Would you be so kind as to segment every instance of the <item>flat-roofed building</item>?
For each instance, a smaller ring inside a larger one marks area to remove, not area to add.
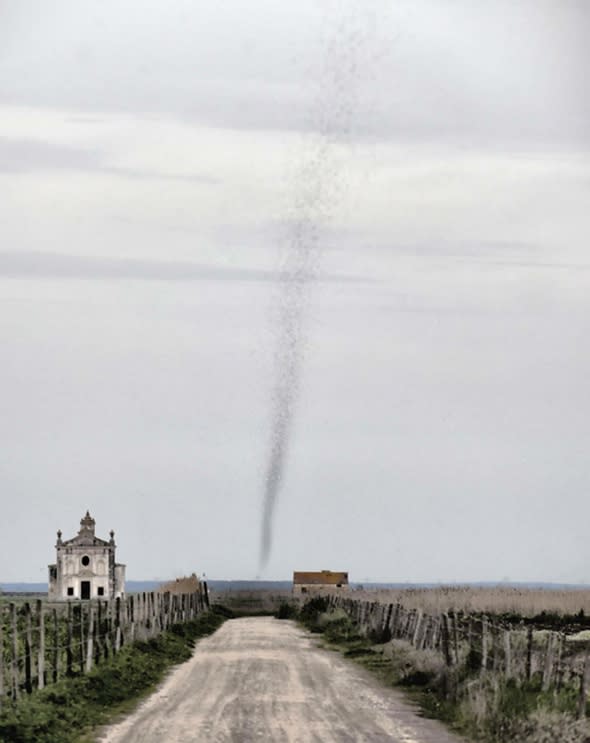
[[[293,592],[297,594],[327,591],[332,591],[349,590],[348,572],[335,572],[328,570],[320,571],[295,571],[293,574]]]

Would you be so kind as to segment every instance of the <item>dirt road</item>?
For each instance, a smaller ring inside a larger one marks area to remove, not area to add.
[[[316,639],[292,623],[264,617],[229,620],[212,636],[200,641],[191,660],[176,669],[160,689],[126,720],[108,729],[102,739],[106,743],[247,743],[254,741],[285,743],[357,743],[390,741],[394,743],[458,743],[459,739],[450,734],[438,722],[419,718],[410,704],[397,692],[383,688],[365,671],[335,653],[318,648]]]

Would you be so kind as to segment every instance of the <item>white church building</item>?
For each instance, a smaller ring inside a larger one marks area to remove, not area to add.
[[[115,563],[115,550],[114,531],[110,531],[110,541],[98,538],[95,534],[95,521],[87,511],[80,523],[80,529],[76,537],[68,540],[62,540],[62,531],[57,531],[56,556],[56,563],[49,566],[49,579],[48,596],[49,600],[81,599],[85,600],[99,598],[110,599],[124,596],[125,588],[125,565]]]

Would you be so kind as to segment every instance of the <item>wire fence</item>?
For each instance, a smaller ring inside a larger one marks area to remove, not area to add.
[[[483,674],[496,673],[517,683],[534,682],[544,691],[558,692],[568,686],[578,688],[578,715],[584,716],[586,710],[590,639],[580,639],[563,631],[556,631],[523,623],[515,625],[493,616],[477,615],[456,611],[445,612],[435,615],[426,613],[420,609],[407,609],[401,604],[374,602],[337,595],[329,595],[328,600],[330,607],[343,610],[358,627],[361,634],[380,642],[399,639],[408,642],[416,649],[433,651],[440,654],[445,666],[450,670],[468,669]]]
[[[206,583],[202,583],[195,593],[146,592],[110,600],[72,601],[51,604],[44,600],[0,605],[0,709],[7,698],[16,701],[23,694],[29,694],[65,677],[88,673],[94,666],[104,662],[130,643],[148,640],[175,625],[185,623],[194,619],[209,606]]]

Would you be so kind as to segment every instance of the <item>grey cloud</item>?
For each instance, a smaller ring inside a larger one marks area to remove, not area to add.
[[[486,265],[493,265],[506,267],[528,269],[578,271],[585,271],[590,270],[590,263],[564,263],[554,262],[528,261],[520,261],[516,260],[512,261],[484,260],[486,261],[480,261]]]
[[[4,48],[0,76],[0,102],[73,109],[93,115],[106,111],[169,115],[217,127],[245,129],[312,131],[319,123],[308,115],[310,100],[322,90],[322,77],[337,74],[317,61],[325,55],[322,44],[331,15],[306,1],[289,7],[260,0],[246,7],[237,2],[203,7],[182,3],[170,6],[106,2],[93,7],[94,20],[89,24],[87,7],[62,0],[52,5],[51,16],[36,2],[22,2],[0,34],[0,48]],[[421,0],[406,11],[373,4],[381,28],[377,44],[361,49],[368,70],[355,115],[353,136],[358,138],[450,141],[465,146],[484,143],[488,146],[519,147],[589,145],[590,99],[583,75],[589,63],[589,53],[581,30],[588,21],[588,7],[572,1],[558,4],[527,1],[517,4],[501,0],[491,5],[461,1],[451,5]],[[42,22],[43,35],[32,33]],[[332,67],[344,60],[332,59]]]
[[[219,183],[219,179],[206,174],[194,173],[174,173],[119,167],[108,165],[108,155],[100,151],[59,145],[41,140],[0,137],[0,173],[26,173],[55,170],[76,170],[93,172],[133,179],[150,179],[195,182],[212,185]]]
[[[140,169],[123,168],[102,166],[94,169],[98,172],[131,179],[141,179],[139,180],[151,179],[199,183],[204,184],[215,185],[221,183],[220,179],[209,175],[196,173],[192,174],[167,173],[159,171],[152,171]]]
[[[52,144],[39,140],[0,137],[0,172],[15,173],[24,173],[42,170],[71,169],[95,169],[100,166],[100,155],[97,151],[80,149]]]
[[[0,277],[33,279],[46,278],[73,279],[125,279],[155,281],[226,281],[277,282],[278,276],[277,272],[230,266],[208,266],[184,261],[159,261],[123,259],[108,257],[87,256],[34,252],[0,252]],[[362,277],[332,274],[323,274],[317,280],[328,283],[343,283],[369,282],[373,280]]]

